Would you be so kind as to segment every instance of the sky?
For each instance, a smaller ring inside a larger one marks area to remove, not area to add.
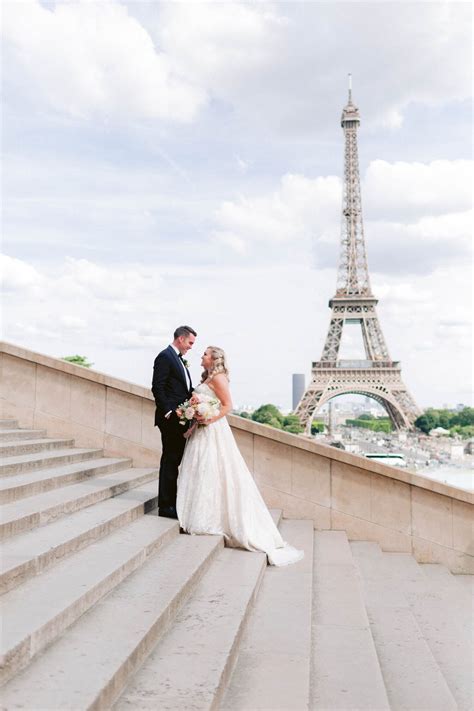
[[[310,376],[311,362],[320,358],[330,318],[329,299],[334,295],[339,254],[343,147],[340,113],[347,100],[347,74],[353,73],[353,99],[360,111],[359,153],[365,235],[372,289],[379,300],[378,314],[392,359],[401,361],[403,379],[419,407],[468,403],[471,389],[471,307],[472,116],[471,5],[464,2],[157,2],[4,0],[2,50],[3,77],[2,150],[3,339],[52,356],[86,355],[96,369],[148,387],[155,355],[169,343],[175,326],[189,323],[199,334],[189,358],[194,381],[199,381],[201,352],[209,345],[222,346],[228,355],[234,404],[243,407],[272,402],[288,409],[291,405],[291,374],[298,371]],[[341,357],[361,357],[360,328],[346,327]]]

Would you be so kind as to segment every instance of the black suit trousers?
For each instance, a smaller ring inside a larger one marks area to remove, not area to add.
[[[158,508],[176,508],[177,481],[178,473],[178,468],[182,458],[186,441],[184,437],[185,427],[179,424],[178,416],[173,411],[168,420],[160,415],[157,423],[161,433],[162,445],[162,453],[160,465],[159,476]]]

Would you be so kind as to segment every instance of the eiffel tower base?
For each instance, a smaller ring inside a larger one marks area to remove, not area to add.
[[[376,400],[385,408],[396,430],[412,428],[416,418],[421,414],[401,378],[401,370],[397,363],[392,362],[384,364],[370,361],[328,362],[320,361],[313,363],[312,379],[295,412],[309,433],[314,415],[321,409],[323,405],[336,396],[348,394],[360,394]]]

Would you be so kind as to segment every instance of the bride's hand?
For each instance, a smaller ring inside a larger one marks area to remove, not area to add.
[[[196,415],[194,419],[196,420],[198,424],[202,425],[206,425],[206,426],[213,423],[219,419],[219,417],[215,417],[210,419],[206,419],[204,416],[200,415]]]

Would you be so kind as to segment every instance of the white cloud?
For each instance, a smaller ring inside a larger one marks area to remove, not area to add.
[[[151,269],[143,265],[112,266],[108,267],[83,259],[66,258],[57,266],[47,265],[37,269],[22,260],[4,257],[8,270],[7,288],[13,284],[18,292],[5,297],[5,327],[14,341],[25,333],[46,336],[57,342],[62,340],[63,334],[68,338],[78,332],[90,343],[96,343],[105,338],[119,347],[129,347],[133,340],[131,334],[135,332],[141,337],[149,337],[152,332],[150,323],[159,309],[161,313],[167,313],[170,305],[165,306],[163,279]],[[34,332],[28,327],[34,312]],[[160,332],[159,324],[153,326]]]
[[[467,3],[438,2],[434,3],[365,2],[303,3],[271,3],[251,4],[230,2],[168,3],[164,5],[155,32],[174,64],[184,74],[209,91],[211,95],[230,103],[240,115],[281,131],[313,131],[325,125],[332,107],[340,104],[340,93],[349,70],[354,74],[355,96],[370,124],[396,130],[402,126],[406,108],[417,101],[432,107],[467,98],[470,93],[470,9]]]
[[[249,255],[249,245],[244,239],[233,232],[227,232],[224,230],[215,231],[211,236],[211,241],[217,245],[217,246],[222,245],[229,248],[234,255],[245,256]]]
[[[471,210],[461,213],[450,213],[421,218],[412,222],[405,223],[387,220],[367,221],[365,231],[368,248],[369,269],[382,273],[415,274],[429,274],[440,266],[461,265],[470,260],[472,249],[471,241],[472,215]]]
[[[347,21],[342,24],[342,34],[333,39],[340,44],[346,43],[353,56],[356,92],[363,110],[371,123],[397,129],[402,125],[405,111],[410,104],[418,103],[426,105],[425,122],[430,120],[429,108],[469,98],[471,89],[470,65],[471,41],[471,8],[469,4],[448,2],[395,2],[391,3],[357,2],[349,4],[335,3],[334,14],[339,16],[347,11]],[[360,82],[361,93],[357,90]]]
[[[363,192],[363,203],[366,214],[370,216],[382,212],[387,215],[405,216],[410,215],[434,215],[468,210],[472,204],[473,162],[468,160],[435,160],[428,164],[401,162],[390,163],[383,160],[375,160],[370,163],[364,177]]]
[[[463,263],[470,255],[472,215],[468,187],[473,164],[469,161],[435,161],[429,164],[388,163],[378,160],[370,164],[362,181],[363,206],[369,269],[383,273],[430,273],[442,264]],[[282,177],[277,188],[271,192],[255,197],[241,196],[233,201],[225,201],[216,212],[213,240],[237,254],[254,260],[270,262],[285,259],[300,261],[309,257],[312,249],[315,266],[335,268],[339,246],[341,205],[341,179],[331,176],[311,179],[305,176],[288,174]],[[464,207],[463,213],[452,211]]]
[[[26,95],[31,93],[35,101],[59,111],[81,119],[110,115],[120,120],[126,116],[192,121],[206,101],[206,96],[202,89],[172,70],[168,56],[156,50],[148,31],[127,12],[126,7],[113,1],[57,3],[53,9],[48,9],[35,0],[11,1],[4,3],[4,42],[7,62],[18,75],[14,77]]]
[[[267,250],[269,245],[278,250],[278,244],[291,244],[294,254],[310,250],[311,238],[317,229],[318,236],[324,240],[326,231],[331,231],[338,217],[340,208],[340,180],[333,176],[310,179],[301,175],[286,174],[281,178],[279,186],[270,194],[254,197],[240,196],[236,201],[225,201],[216,212],[215,219],[216,226],[212,236],[214,240],[230,246],[230,248],[241,254],[255,255],[263,244],[267,258],[272,259]]]
[[[472,347],[469,324],[472,320],[472,310],[469,298],[472,276],[470,263],[453,267],[440,267],[431,273],[401,280],[396,276],[375,274],[373,280],[374,291],[379,299],[378,312],[391,357],[402,362],[402,377],[421,406],[461,402],[469,402],[472,382]]]
[[[27,287],[35,286],[40,282],[41,278],[37,270],[32,266],[21,260],[0,253],[1,276],[2,280],[2,288],[6,291],[15,291],[23,289]]]
[[[87,328],[87,321],[86,319],[69,315],[64,315],[59,318],[59,324],[64,330],[68,331],[79,331],[83,330]]]
[[[196,119],[214,100],[228,105],[239,119],[249,120],[266,132],[270,127],[280,132],[322,131],[340,100],[348,69],[354,74],[355,96],[363,109],[363,120],[395,130],[401,128],[407,107],[415,103],[436,106],[468,98],[470,89],[470,9],[467,3],[381,3],[367,2],[304,3],[190,2],[120,3],[113,0],[58,2],[50,10],[35,0],[8,0],[4,3],[6,64],[13,92],[32,98],[40,106],[81,118],[105,118],[120,122],[127,117],[149,118],[188,122]]]
[[[115,266],[111,269],[84,259],[66,258],[63,266],[57,277],[59,286],[66,291],[73,291],[80,295],[92,294],[95,298],[105,301],[117,301],[122,303],[138,294],[153,295],[161,289],[161,282],[160,278],[152,274],[146,266],[140,265]]]
[[[162,7],[158,32],[160,43],[178,71],[219,96],[232,100],[244,89],[248,80],[254,81],[261,71],[271,68],[279,47],[279,40],[286,21],[273,3],[251,4],[229,0],[225,2],[207,2],[165,3]]]

